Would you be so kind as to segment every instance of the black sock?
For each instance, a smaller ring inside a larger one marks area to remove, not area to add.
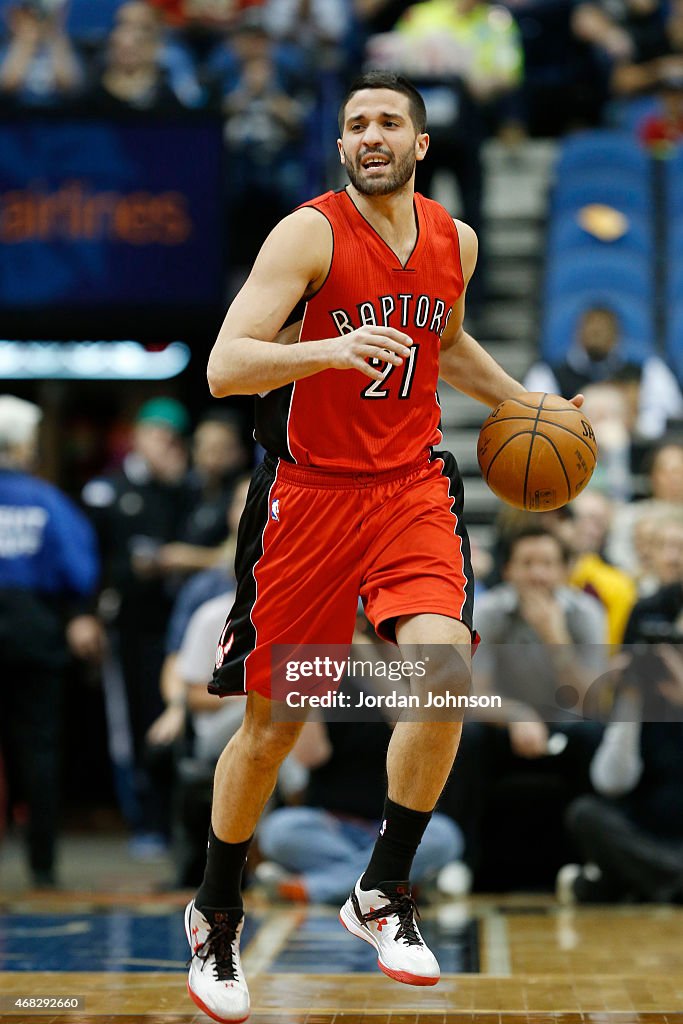
[[[380,883],[408,881],[414,857],[425,830],[432,816],[432,812],[416,811],[395,803],[387,797],[385,801],[382,825],[368,866],[361,880],[361,888],[366,891],[375,888],[381,888]]]
[[[247,855],[252,839],[239,843],[227,843],[218,839],[210,825],[206,867],[203,880],[195,898],[196,909],[209,908],[242,908],[241,881]]]

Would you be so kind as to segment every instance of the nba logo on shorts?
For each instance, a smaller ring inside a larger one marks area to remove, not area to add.
[[[280,499],[274,499],[271,504],[271,519],[278,522],[280,521]]]

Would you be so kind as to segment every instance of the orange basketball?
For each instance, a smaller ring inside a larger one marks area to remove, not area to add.
[[[581,492],[590,479],[596,464],[597,446],[593,429],[585,415],[567,400],[547,393],[527,393],[502,402],[485,421],[480,431],[477,452],[480,469],[487,484],[498,497],[514,507],[531,511],[549,511],[567,504]]]

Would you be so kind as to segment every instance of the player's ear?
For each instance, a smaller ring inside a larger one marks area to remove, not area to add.
[[[417,161],[422,161],[425,157],[430,142],[429,135],[425,133],[421,133],[416,136],[415,145],[415,155]]]
[[[343,149],[342,140],[337,138],[337,144],[340,157],[340,162],[343,166],[345,163],[345,155]]]

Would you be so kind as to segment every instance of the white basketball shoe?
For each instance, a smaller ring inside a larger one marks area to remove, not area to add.
[[[386,975],[402,983],[418,986],[433,986],[440,980],[440,970],[438,962],[421,935],[416,922],[419,913],[408,887],[400,885],[389,887],[386,892],[376,889],[365,891],[360,888],[360,878],[340,912],[340,921],[348,931],[374,946],[378,954],[378,966]]]
[[[206,907],[206,915],[194,907],[194,900],[188,904],[185,913],[185,930],[192,954],[187,985],[190,997],[199,1008],[211,1018],[221,1024],[237,1024],[247,1019],[250,1008],[249,994],[245,978],[241,968],[239,946],[244,918],[242,910],[212,910]]]

